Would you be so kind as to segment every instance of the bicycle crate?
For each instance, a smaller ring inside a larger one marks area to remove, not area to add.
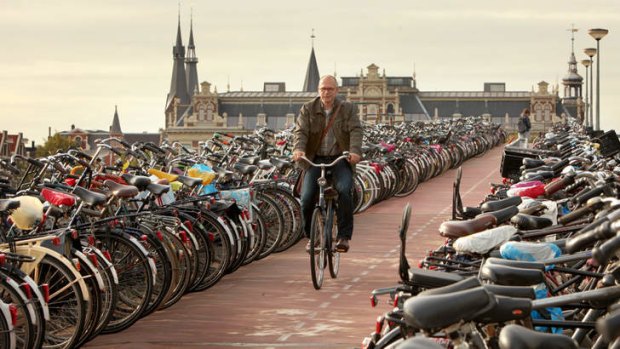
[[[501,161],[500,170],[502,177],[508,178],[516,180],[520,177],[521,172],[520,167],[522,166],[524,158],[542,158],[555,155],[553,151],[536,149],[522,148],[510,146],[505,146]]]
[[[592,140],[600,144],[600,151],[602,156],[606,157],[610,157],[614,155],[620,151],[620,141],[615,131],[616,130],[611,130],[604,133],[598,137]]]

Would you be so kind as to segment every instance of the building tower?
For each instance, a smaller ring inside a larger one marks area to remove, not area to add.
[[[571,52],[568,63],[568,71],[562,80],[564,87],[564,96],[562,100],[562,103],[567,111],[574,117],[581,121],[583,117],[582,95],[581,91],[583,82],[583,78],[577,73],[577,61],[574,52],[574,34],[578,29],[573,27],[568,31],[571,31]]]
[[[310,57],[306,73],[304,84],[302,90],[304,92],[317,92],[320,78],[314,50],[314,30],[313,28],[311,37],[312,41],[312,48]]]
[[[195,49],[193,33],[193,15],[190,24],[190,35],[188,45],[187,57],[185,58],[186,68],[187,91],[191,98],[199,92],[199,84],[197,71],[197,67],[198,59],[195,52]]]
[[[173,70],[171,80],[170,90],[167,96],[165,113],[166,111],[166,122],[168,126],[176,123],[178,118],[182,116],[189,107],[190,101],[190,96],[187,87],[188,87],[185,68],[185,48],[182,43],[180,20],[180,13],[179,13],[177,34],[176,39],[176,43],[173,47]],[[178,103],[175,103],[175,99],[178,99]]]
[[[117,106],[115,104],[115,110],[113,118],[112,124],[110,127],[109,134],[110,132],[110,137],[117,137],[122,138],[123,133],[122,132],[121,128],[120,123]]]

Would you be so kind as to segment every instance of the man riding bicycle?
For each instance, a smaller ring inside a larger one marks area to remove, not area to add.
[[[320,79],[318,90],[319,96],[304,104],[297,119],[294,131],[294,145],[293,158],[305,171],[301,193],[301,205],[303,216],[305,238],[310,238],[310,229],[313,210],[315,206],[315,198],[318,192],[317,180],[320,175],[320,169],[316,167],[311,167],[305,162],[299,160],[303,155],[315,163],[330,163],[340,156],[345,150],[350,153],[349,162],[341,161],[331,168],[333,187],[339,192],[337,209],[338,231],[336,247],[337,252],[347,252],[353,229],[353,208],[352,203],[353,173],[355,166],[361,159],[361,148],[363,131],[359,118],[356,114],[357,108],[351,103],[337,99],[338,89],[337,79],[329,74]],[[306,251],[310,251],[310,241],[307,242]]]

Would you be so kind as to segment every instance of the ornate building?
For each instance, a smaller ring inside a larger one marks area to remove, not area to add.
[[[569,64],[569,73],[564,80],[564,98],[560,98],[557,86],[550,91],[548,82],[540,81],[537,90],[525,91],[507,91],[504,83],[485,83],[482,91],[422,91],[418,89],[415,72],[410,76],[387,76],[384,69],[380,74],[378,65],[372,64],[355,76],[340,77],[340,97],[357,105],[359,118],[369,123],[441,119],[465,116],[483,116],[513,130],[523,109],[529,108],[533,115],[532,121],[534,131],[544,130],[560,117],[581,117],[582,112],[581,91],[582,79],[577,73],[577,66],[572,52]],[[238,134],[251,133],[258,127],[281,129],[292,125],[302,104],[318,95],[317,90],[320,75],[313,44],[302,89],[297,91],[287,91],[285,82],[265,82],[262,91],[227,91],[221,94],[207,81],[197,85],[197,59],[191,27],[187,57],[181,38],[180,18],[173,50],[173,70],[170,90],[167,96],[165,112],[165,128],[162,132],[162,138],[171,141],[178,141],[188,146],[197,147],[199,142],[208,139],[215,132]]]

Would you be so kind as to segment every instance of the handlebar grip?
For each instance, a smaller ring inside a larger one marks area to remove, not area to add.
[[[119,140],[119,143],[123,145],[125,147],[129,149],[131,148],[131,145],[125,141],[123,140]]]
[[[574,175],[569,175],[557,180],[552,182],[544,186],[545,194],[549,196],[553,194],[569,185],[573,184],[575,182],[575,178]]]
[[[578,195],[573,198],[573,202],[577,205],[580,205],[584,203],[589,199],[594,197],[599,196],[606,190],[607,184],[599,186],[598,186]]]
[[[617,236],[610,239],[599,246],[594,248],[592,252],[593,258],[599,263],[603,265],[606,264],[609,259],[613,257],[620,248],[620,236]]]
[[[76,151],[75,154],[77,157],[87,159],[89,161],[93,160],[91,159],[93,158],[89,155],[81,151]]]
[[[565,166],[569,164],[569,163],[568,159],[564,159],[560,161],[551,166],[552,170],[557,173],[558,172],[562,170]]]
[[[565,225],[578,219],[590,213],[591,209],[587,207],[583,207],[578,209],[577,209],[563,216],[558,218],[558,223],[562,225]]]
[[[151,142],[148,142],[144,144],[144,148],[148,149],[149,151],[154,152],[161,154],[165,154],[165,151]]]
[[[41,167],[45,166],[44,165],[42,162],[32,158],[25,158],[27,157],[23,158],[28,162],[34,166]]]
[[[566,250],[570,253],[574,253],[595,242],[601,239],[606,239],[613,236],[616,233],[612,231],[610,222],[606,221],[596,227],[578,235],[574,237],[569,238],[565,245]]]
[[[119,156],[122,156],[123,155],[121,151],[117,148],[113,147],[109,147],[111,148],[107,148],[114,153]]]
[[[6,161],[1,161],[1,167],[2,167],[8,170],[13,173],[13,174],[18,175],[21,173],[19,169],[8,162]]]

